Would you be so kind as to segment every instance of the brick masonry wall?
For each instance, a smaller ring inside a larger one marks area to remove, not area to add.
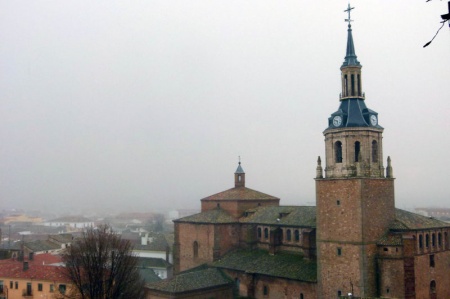
[[[430,267],[430,254],[424,254],[415,256],[414,260],[415,268],[415,288],[416,298],[430,298],[430,284],[433,279],[436,283],[436,290],[437,298],[450,298],[450,251],[434,252],[435,267]]]
[[[290,298],[300,298],[300,294],[302,293],[305,299],[315,299],[317,295],[316,292],[317,284],[313,283],[297,281],[286,279],[269,277],[262,275],[251,274],[229,270],[224,271],[234,280],[239,280],[239,295],[244,297],[259,298],[281,299]],[[266,286],[268,291],[268,295],[264,295],[264,286]]]
[[[201,204],[202,208],[202,212],[218,208],[218,206],[229,213],[234,217],[242,217],[245,211],[249,209],[255,208],[259,206],[279,206],[279,199],[275,199],[273,200],[202,200]]]
[[[335,243],[321,242],[319,245],[320,256],[318,258],[318,262],[319,298],[336,298],[339,290],[343,295],[351,292],[353,283],[353,293],[358,296],[362,295],[367,296],[365,293],[376,293],[375,289],[376,285],[375,272],[376,268],[375,261],[376,245],[360,245],[341,243]],[[340,255],[336,252],[340,247]]]
[[[255,284],[255,298],[285,299],[286,298],[300,298],[300,293],[302,293],[305,299],[310,298],[316,298],[316,284],[287,280],[288,279],[275,278],[260,276]],[[264,286],[266,286],[268,291],[268,295],[264,295]]]
[[[370,170],[363,167],[359,170],[366,176],[377,177],[384,177],[382,136],[382,129],[370,128],[346,128],[344,131],[341,127],[336,129],[328,130],[325,134],[325,145],[326,153],[325,168],[326,178],[354,176],[356,174],[357,164],[355,161],[355,142],[360,141],[360,151],[361,157],[360,166],[370,166]],[[335,159],[334,144],[338,141],[342,142],[342,163],[336,163]],[[377,162],[372,162],[372,141],[377,141],[378,145]]]
[[[379,285],[380,296],[387,297],[399,298],[403,298],[405,294],[405,281],[404,260],[402,256],[399,256],[394,252],[391,257],[389,254],[385,254],[384,257],[378,259],[378,269],[380,274]],[[388,248],[391,250],[396,249],[392,248]]]
[[[339,289],[344,295],[351,290],[350,282],[352,283],[355,295],[362,296],[377,296],[376,269],[376,257],[377,253],[376,242],[388,229],[389,224],[395,219],[394,186],[392,179],[363,178],[348,178],[346,179],[316,179],[317,217],[317,226],[319,298],[328,298],[336,296]],[[337,253],[340,248],[341,256]]]
[[[322,240],[342,240],[355,242],[366,241],[375,241],[387,230],[388,226],[395,217],[394,186],[392,179],[371,179],[356,178],[352,179],[330,179],[316,180],[317,215],[318,231],[317,239]]]
[[[216,225],[216,239],[218,239],[218,242],[216,242],[220,247],[219,255],[222,256],[231,250],[235,249],[239,247],[239,237],[240,227],[237,223],[236,225]]]
[[[231,215],[235,217],[239,217],[241,215],[237,215],[238,213],[238,205],[237,201],[225,200],[202,200],[201,203],[201,210],[202,212],[219,208],[224,210],[231,214]]]
[[[200,224],[178,223],[179,250],[179,271],[183,271],[213,260],[214,234],[214,226],[210,224]],[[194,241],[198,241],[198,257],[194,259],[194,252],[193,248]]]
[[[176,228],[175,257],[175,270],[177,273],[197,266],[212,261],[219,256],[224,254],[232,249],[237,247],[239,243],[239,228],[238,224],[226,224],[222,225],[216,224],[203,224],[181,223],[177,223]],[[197,242],[198,246],[198,253],[197,257],[194,257],[194,242]]]

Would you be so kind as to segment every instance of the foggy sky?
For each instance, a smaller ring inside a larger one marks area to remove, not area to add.
[[[160,1],[14,1],[0,0],[0,210],[6,208],[47,209],[60,212],[84,213],[90,209],[106,211],[199,208],[201,198],[233,187],[234,173],[240,155],[246,175],[246,186],[279,197],[283,205],[310,205],[315,203],[314,179],[317,156],[325,157],[323,131],[327,126],[327,118],[339,107],[340,70],[345,54],[347,25],[344,21],[347,1],[328,0],[324,1],[202,1],[198,0]],[[362,65],[362,81],[368,107],[378,112],[380,125],[384,127],[384,161],[391,155],[396,181],[396,206],[402,208],[425,206],[449,206],[450,123],[449,68],[450,33],[447,25],[428,48],[421,48],[440,27],[440,15],[447,12],[447,1],[373,0],[353,1],[352,24],[356,53]]]

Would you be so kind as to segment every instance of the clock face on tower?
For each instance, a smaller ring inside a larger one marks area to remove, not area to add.
[[[377,124],[377,116],[375,115],[371,115],[370,117],[370,121],[372,125],[372,126],[376,126]]]
[[[340,116],[335,116],[333,119],[333,124],[335,127],[339,127],[342,123],[342,117]]]

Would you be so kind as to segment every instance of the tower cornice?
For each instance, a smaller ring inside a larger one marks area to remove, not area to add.
[[[341,128],[330,128],[323,131],[323,133],[325,136],[329,134],[337,133],[354,132],[368,131],[373,132],[383,133],[384,129],[385,128],[379,127],[380,128],[372,127],[345,127]]]

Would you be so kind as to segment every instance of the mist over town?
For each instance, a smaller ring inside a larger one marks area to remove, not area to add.
[[[446,165],[450,164],[448,77],[450,69],[448,19],[450,4],[445,1],[324,1],[317,3],[302,1],[166,1],[0,1],[0,139],[0,299],[31,297],[63,298],[450,298],[450,287],[446,286],[450,269],[450,195]],[[99,254],[90,250],[93,244],[103,244],[105,259],[94,266],[80,263],[80,257]],[[96,279],[75,281],[93,269],[106,269]],[[115,275],[113,265],[126,265]],[[122,273],[129,273],[129,278],[118,279]]]

